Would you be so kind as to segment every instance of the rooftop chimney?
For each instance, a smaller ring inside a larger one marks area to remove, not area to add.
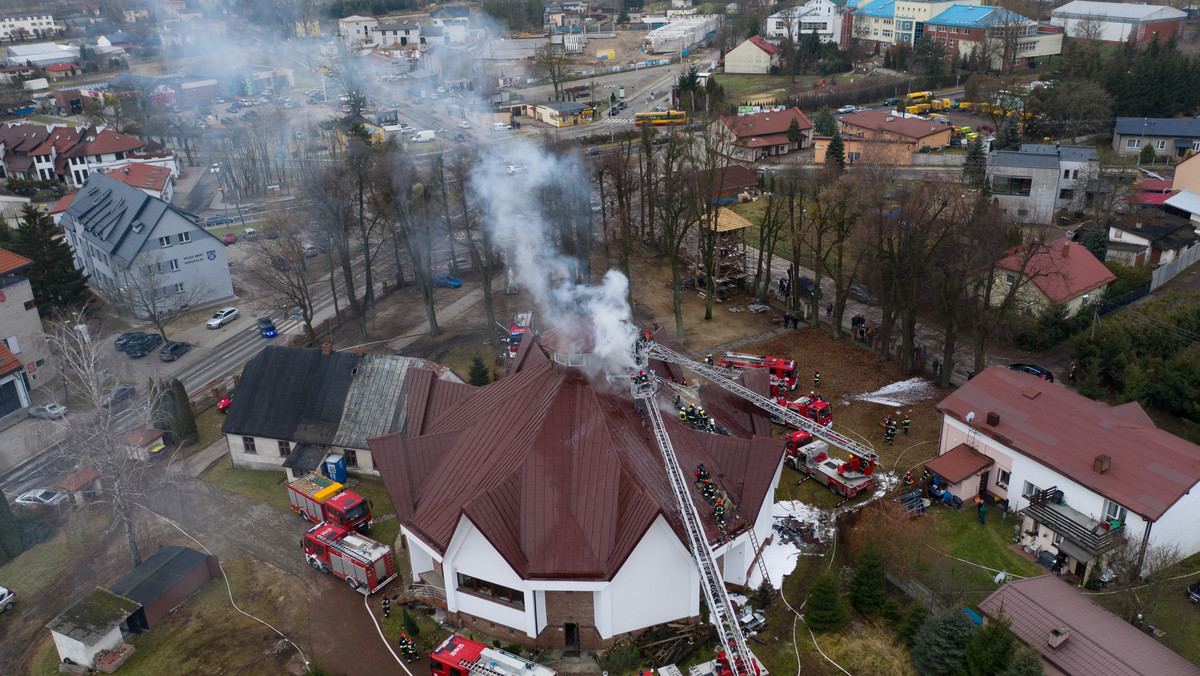
[[[360,357],[364,356],[365,352],[365,348],[361,346],[360,346],[356,348],[354,353],[356,357]]]
[[[1105,454],[1102,454],[1095,457],[1093,465],[1093,471],[1099,474],[1102,474],[1109,470],[1111,466],[1111,457]]]
[[[326,342],[322,344],[321,351],[322,355],[327,356],[331,354],[331,343]]]
[[[993,412],[988,412],[986,420],[987,424],[992,427],[998,427],[1000,420],[1000,416],[998,412],[991,411]]]
[[[1065,242],[1062,246],[1061,255],[1065,258],[1069,257],[1069,243]]]
[[[1049,647],[1056,650],[1068,640],[1070,632],[1068,628],[1064,626],[1051,630],[1048,640]]]

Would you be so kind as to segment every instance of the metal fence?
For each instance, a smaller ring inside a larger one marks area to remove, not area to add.
[[[1146,296],[1152,291],[1152,284],[1146,284],[1118,299],[1114,301],[1102,303],[1098,310],[1099,316],[1103,317],[1125,308],[1132,303]]]
[[[1200,246],[1195,245],[1185,251],[1177,258],[1153,270],[1150,288],[1152,292],[1200,259]]]

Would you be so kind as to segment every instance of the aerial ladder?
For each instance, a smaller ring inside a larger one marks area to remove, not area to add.
[[[805,417],[798,412],[781,405],[771,398],[761,395],[725,376],[726,369],[720,369],[691,360],[663,345],[650,341],[638,341],[634,347],[638,364],[644,364],[651,358],[679,365],[706,378],[720,387],[752,403],[798,429],[803,430],[833,446],[839,447],[861,459],[876,463],[879,457],[869,445],[861,443]]]
[[[692,554],[700,573],[701,583],[710,612],[712,622],[716,628],[732,676],[757,676],[762,669],[748,648],[703,529],[702,523],[676,456],[660,411],[654,399],[658,383],[652,372],[647,377],[633,382],[632,393],[635,399],[643,401],[676,500]]]

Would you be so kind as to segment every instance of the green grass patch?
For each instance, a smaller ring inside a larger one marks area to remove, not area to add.
[[[218,412],[216,406],[212,406],[195,416],[198,433],[198,440],[196,444],[179,449],[177,455],[181,458],[185,458],[200,452],[221,439],[221,434],[220,430],[224,420],[224,416]]]
[[[985,526],[979,523],[978,513],[973,502],[956,511],[945,508],[931,509],[926,518],[940,520],[947,529],[947,539],[941,549],[946,553],[980,565],[1026,577],[1038,576],[1043,570],[1038,566],[1026,560],[1007,547],[1011,543],[1014,526],[1020,523],[1016,517],[1001,518],[1002,511],[998,507],[990,508],[987,514]],[[983,585],[993,585],[994,573],[970,566],[964,577],[969,581]]]
[[[50,125],[50,124],[65,125],[72,127],[76,127],[78,123],[72,120],[45,115],[31,115],[26,118],[30,121]]]
[[[205,480],[248,498],[286,512],[292,511],[289,501],[286,485],[286,473],[282,471],[257,470],[236,468],[231,467],[223,457],[222,459],[211,466],[201,477]]]
[[[742,102],[768,102],[781,98],[787,94],[789,87],[794,84],[789,76],[756,75],[736,74],[722,74],[714,76],[724,89],[728,101],[740,104]],[[795,85],[802,83],[805,78],[797,78]]]
[[[13,612],[0,615],[0,628],[21,614],[22,599],[36,599],[83,556],[91,550],[91,536],[86,534],[100,532],[105,528],[106,516],[102,508],[94,507],[70,515],[65,523],[47,540],[29,549],[0,567],[0,579],[6,587],[18,591],[18,602]]]

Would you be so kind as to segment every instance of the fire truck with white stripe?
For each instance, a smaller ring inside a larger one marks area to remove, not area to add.
[[[366,595],[374,594],[397,577],[393,553],[391,548],[360,534],[323,521],[307,531],[301,543],[306,560],[314,569],[332,574],[345,580],[350,587]]]
[[[431,676],[463,676],[467,674],[477,674],[483,676],[556,676],[557,672],[535,662],[530,661],[502,650],[488,647],[481,643],[456,635],[449,635],[430,655]]]
[[[794,360],[736,352],[726,352],[720,362],[719,366],[740,371],[757,368],[769,368],[771,385],[773,390],[794,390],[797,384],[796,364]]]

